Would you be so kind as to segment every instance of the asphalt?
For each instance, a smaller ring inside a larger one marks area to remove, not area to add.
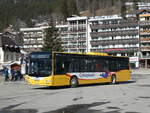
[[[150,69],[142,68],[138,69],[133,69],[131,70],[131,74],[150,74]]]

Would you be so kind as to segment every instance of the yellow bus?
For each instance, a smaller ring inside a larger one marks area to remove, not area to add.
[[[29,55],[26,61],[26,74],[24,77],[28,84],[34,85],[53,86],[64,86],[69,85],[72,87],[76,87],[81,84],[106,83],[104,82],[106,82],[114,84],[117,82],[128,81],[130,78],[129,59],[128,57],[124,57],[110,56],[108,54],[104,53],[72,53],[56,52],[52,52],[51,54],[47,52],[34,52],[30,54]]]

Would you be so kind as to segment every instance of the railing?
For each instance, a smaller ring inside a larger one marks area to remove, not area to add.
[[[91,45],[106,45],[119,44],[134,44],[139,43],[139,40],[137,39],[119,39],[115,40],[96,40],[92,41],[94,40],[90,41],[91,43]]]
[[[106,47],[108,48],[104,48],[100,47],[102,48],[98,47],[100,48],[91,48],[91,50],[95,50],[104,51],[107,49],[112,49],[113,52],[113,49],[115,50],[116,49],[125,49],[123,50],[122,50],[122,52],[126,51],[130,52],[128,51],[138,51],[139,49],[140,48],[132,47],[133,48],[129,47],[131,48],[124,47],[120,48],[122,47],[118,48],[119,47],[116,48],[112,48]],[[121,52],[121,51],[120,51],[120,52]]]
[[[35,40],[31,40],[33,41],[25,41],[24,44],[26,45],[39,44],[43,44],[43,41]]]
[[[95,37],[104,36],[123,36],[128,34],[129,35],[137,35],[138,34],[138,30],[128,30],[124,31],[113,31],[99,32],[94,32],[90,33],[91,37]]]
[[[142,50],[140,51],[145,50],[150,50],[150,46],[148,47],[143,47],[139,48]]]
[[[139,22],[140,27],[141,26],[145,26],[150,25],[150,21],[142,21],[144,22]]]
[[[140,35],[150,35],[150,30],[140,30]]]
[[[140,41],[141,43],[145,43],[146,41],[146,43],[150,43],[150,38],[141,38]]]
[[[140,38],[140,41],[150,41],[150,38]]]
[[[107,25],[103,24],[92,24],[90,25],[91,29],[92,29],[95,30],[93,29],[106,28],[116,28],[120,27],[118,28],[127,27],[134,27],[138,26],[138,23],[136,22],[130,21],[132,22],[129,21],[128,23],[116,24],[105,24]]]

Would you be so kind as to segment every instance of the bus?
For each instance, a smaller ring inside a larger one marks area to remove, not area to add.
[[[93,53],[95,52],[87,53],[75,53],[55,52],[50,53],[48,52],[34,52],[29,54],[28,58],[26,60],[26,73],[24,77],[28,84],[32,85],[51,86],[66,86],[77,87],[78,85],[85,84],[104,83],[108,82],[109,83],[115,84],[117,82],[121,82],[130,80],[129,58],[127,57],[109,56],[108,54],[104,53]]]

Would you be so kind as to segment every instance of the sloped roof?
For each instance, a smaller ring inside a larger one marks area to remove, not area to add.
[[[150,13],[150,11],[149,11],[145,9],[140,9],[142,10],[137,10],[136,13],[138,15],[148,13]]]

